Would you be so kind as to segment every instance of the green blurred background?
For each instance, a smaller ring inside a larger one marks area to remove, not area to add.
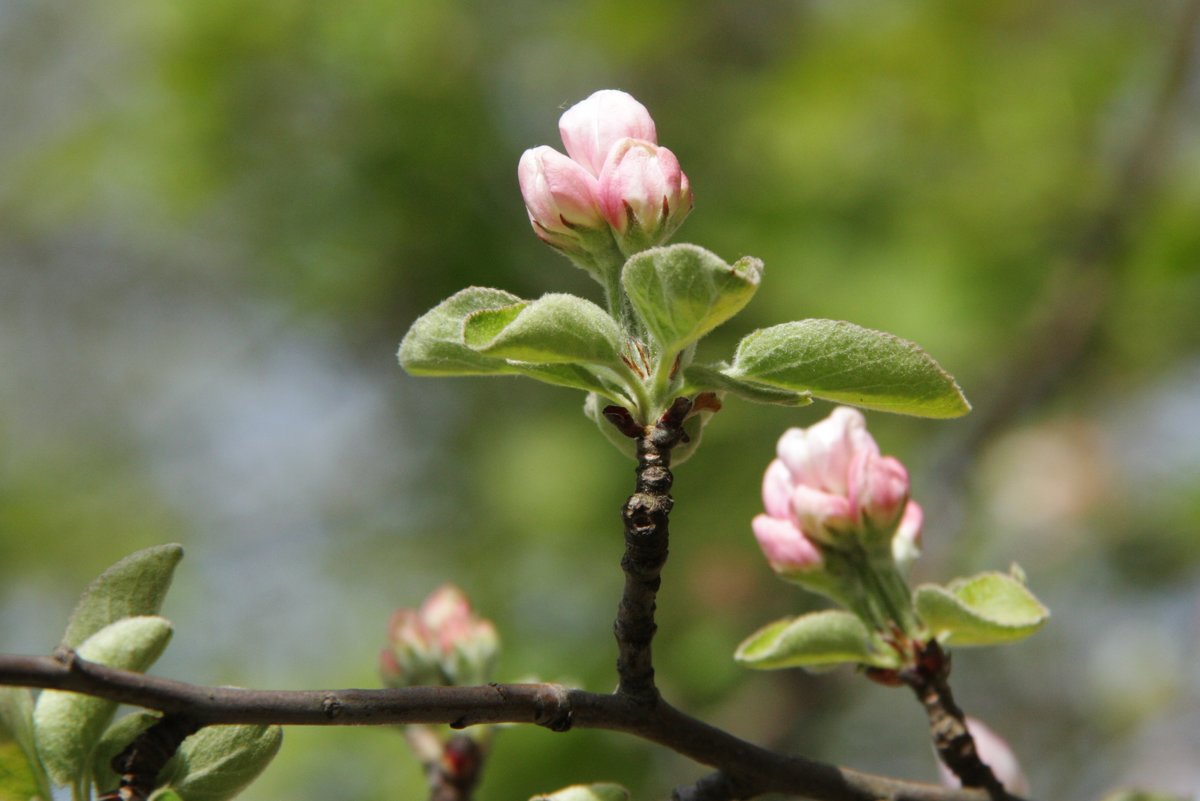
[[[614,685],[611,621],[621,587],[619,505],[632,486],[632,469],[580,414],[580,394],[513,379],[413,380],[395,366],[394,349],[415,316],[466,284],[597,295],[597,286],[531,235],[515,180],[523,149],[557,142],[557,115],[598,88],[625,88],[647,105],[695,188],[697,208],[678,236],[732,259],[749,252],[767,263],[765,286],[746,311],[706,341],[701,357],[722,358],[752,328],[810,316],[846,319],[917,340],[957,376],[978,412],[959,422],[869,416],[883,449],[909,463],[928,521],[919,581],[1020,562],[1055,616],[1046,630],[1019,646],[955,655],[959,701],[1013,742],[1040,798],[1093,798],[1117,783],[1143,783],[1184,794],[1200,790],[1200,84],[1194,62],[1178,61],[1183,2],[1129,0],[601,2],[211,0],[195,3],[4,0],[0,4],[0,651],[48,652],[85,581],[131,549],[176,540],[188,549],[167,608],[177,639],[155,671],[194,682],[282,688],[372,686],[388,614],[448,579],[464,587],[505,638],[498,679],[546,678],[602,691]],[[905,692],[878,687],[849,672],[749,674],[731,663],[732,648],[757,625],[815,602],[769,574],[750,533],[761,477],[779,433],[827,414],[730,403],[707,429],[705,447],[677,472],[672,554],[660,599],[659,680],[674,703],[756,741],[865,769],[925,780],[936,776],[920,710]],[[479,799],[509,801],[584,780],[621,780],[641,799],[658,798],[704,771],[657,748],[608,733],[509,729],[500,735]],[[279,758],[245,799],[419,799],[422,779],[394,731],[291,729]]]

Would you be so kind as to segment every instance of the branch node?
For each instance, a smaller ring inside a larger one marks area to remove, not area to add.
[[[536,700],[535,715],[534,723],[556,732],[565,732],[572,727],[574,720],[574,714],[570,704],[569,692],[560,684],[548,684],[543,687]]]
[[[330,719],[335,719],[343,712],[343,705],[336,695],[330,693],[325,696],[322,701],[322,709],[325,715]]]

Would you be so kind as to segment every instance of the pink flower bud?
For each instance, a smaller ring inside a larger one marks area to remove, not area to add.
[[[632,138],[657,143],[655,124],[644,106],[627,93],[617,90],[600,90],[568,109],[560,118],[559,127],[561,136],[568,155],[589,171],[592,176],[598,177],[614,145],[621,139]]]
[[[838,540],[853,532],[855,526],[852,506],[846,497],[824,492],[805,485],[799,485],[794,488],[792,495],[792,511],[801,529],[812,539],[825,544],[836,545]]]
[[[893,559],[901,569],[907,568],[921,553],[921,537],[923,521],[923,511],[917,503],[910,500],[907,504],[891,543]]]
[[[822,547],[841,547],[850,538],[857,538],[872,552],[884,552],[890,546],[905,510],[912,506],[907,554],[915,556],[920,527],[920,508],[909,502],[909,477],[899,460],[881,455],[860,411],[840,406],[824,419],[806,429],[792,428],[784,433],[777,444],[777,456],[764,475],[763,498],[766,516],[791,523],[808,541]]]
[[[578,241],[577,228],[599,229],[606,224],[597,203],[597,180],[577,163],[550,147],[540,146],[524,152],[518,165],[518,180],[532,227],[538,236],[552,246],[566,249]]]
[[[829,492],[844,495],[848,493],[851,464],[856,453],[878,453],[878,447],[866,429],[865,419],[861,413],[849,407],[838,407],[825,419],[806,429],[795,428],[787,430],[777,445],[778,456],[787,466],[796,482]]]
[[[498,651],[498,638],[492,623],[474,614],[464,593],[451,585],[444,585],[429,595],[418,610],[402,609],[394,613],[389,624],[389,647],[381,653],[380,666],[384,682],[390,686],[408,686],[426,684],[477,684],[486,681]]]
[[[867,451],[859,451],[850,467],[848,494],[853,513],[858,522],[875,530],[891,532],[898,523],[908,501],[909,485],[908,472],[898,460]]]
[[[823,558],[817,548],[800,530],[792,520],[761,514],[752,519],[752,528],[758,542],[772,569],[783,576],[792,576],[819,569],[823,562]]]
[[[979,720],[968,717],[966,721],[967,729],[972,736],[981,760],[991,768],[996,777],[1009,793],[1023,796],[1029,792],[1028,784],[1015,754],[1007,742]],[[961,787],[961,781],[939,761],[939,769],[943,785],[952,788]]]
[[[599,200],[602,213],[614,230],[624,252],[630,253],[664,243],[692,210],[693,199],[689,183],[673,153],[646,140],[628,138],[620,140],[611,150],[599,176]]]

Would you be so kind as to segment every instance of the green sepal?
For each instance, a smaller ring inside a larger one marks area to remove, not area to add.
[[[534,796],[530,801],[629,801],[630,796],[628,791],[621,785],[613,783],[596,783],[587,785],[574,785],[550,794]]]
[[[761,283],[762,261],[752,257],[745,257],[730,265],[709,251],[689,243],[648,249],[634,255],[626,262],[621,275],[622,284],[633,308],[664,352],[674,353],[695,342],[739,312],[750,300]]]
[[[913,593],[913,605],[918,618],[941,643],[956,646],[981,646],[1016,641],[1032,634],[1046,622],[1050,613],[1017,577],[996,572],[986,572],[969,578],[957,580],[944,587],[933,584],[922,584]]]
[[[1189,801],[1189,799],[1182,796],[1142,790],[1138,789],[1123,789],[1105,796],[1101,801]]]
[[[59,784],[82,783],[91,766],[90,754],[116,711],[117,703],[100,698],[62,691],[46,690],[39,697],[34,709],[33,721],[38,753],[51,779]],[[152,616],[126,618],[106,626],[83,642],[77,650],[78,656],[89,661],[128,671],[143,672],[159,657],[169,641],[172,631],[171,624],[164,618]]]
[[[463,343],[463,324],[466,317],[481,311],[509,306],[520,301],[519,297],[503,290],[480,287],[468,287],[451,296],[416,320],[412,325],[399,346],[398,357],[401,366],[412,375],[443,376],[502,375],[514,372],[504,360],[483,355]]]
[[[282,728],[276,725],[222,725],[205,727],[186,739],[161,773],[162,784],[187,801],[224,801],[234,796],[251,783],[266,767],[278,752],[282,742]]]
[[[547,294],[534,301],[523,301],[498,308],[480,310],[469,314],[463,322],[462,340],[468,347],[485,356],[537,363],[597,364],[619,369],[624,336],[618,324],[601,307],[582,298],[567,294]]]
[[[99,795],[119,787],[120,776],[112,768],[111,761],[132,743],[134,739],[157,722],[161,718],[158,714],[145,711],[136,711],[123,716],[111,724],[99,739],[92,752],[92,782]]]
[[[726,365],[712,365],[694,364],[684,369],[684,390],[679,394],[690,395],[700,391],[713,391],[726,392],[744,400],[756,403],[798,407],[812,403],[812,394],[806,391],[801,392],[769,386],[748,381],[729,375],[722,371]]]
[[[872,635],[859,617],[844,610],[825,610],[773,622],[754,633],[739,645],[733,656],[737,662],[754,669],[769,670],[795,667],[820,668],[846,663],[891,667],[895,665],[895,657],[872,647]]]
[[[812,319],[786,323],[750,333],[739,344],[730,374],[743,379],[797,391],[810,391],[816,397],[876,410],[936,418],[959,417],[971,409],[954,379],[915,343],[843,321]]]
[[[0,801],[29,801],[33,799],[51,801],[51,792],[49,779],[37,754],[33,725],[33,699],[29,689],[21,687],[0,687]]]
[[[64,646],[75,648],[101,629],[124,618],[157,614],[171,583],[174,570],[183,556],[183,547],[177,544],[167,544],[138,551],[119,561],[106,570],[86,588],[70,617],[62,642]]]

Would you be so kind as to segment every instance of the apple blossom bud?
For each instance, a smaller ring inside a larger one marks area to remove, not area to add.
[[[693,198],[689,182],[673,152],[646,140],[627,138],[618,141],[609,153],[599,176],[599,199],[601,211],[612,228],[623,253],[628,255],[665,243],[692,210]]]
[[[596,179],[579,164],[548,146],[541,146],[525,151],[519,162],[518,171],[519,184],[531,224],[536,234],[545,242],[569,255],[585,251],[582,229],[602,229],[606,224],[598,205]]]
[[[785,577],[792,577],[817,570],[823,565],[823,559],[819,550],[800,530],[791,520],[760,514],[753,519],[752,526],[755,536],[769,564],[774,571]]]
[[[891,543],[893,558],[897,565],[901,570],[905,569],[921,555],[921,534],[923,522],[923,511],[917,503],[910,500],[907,504]]]
[[[621,139],[632,138],[657,143],[655,124],[644,106],[627,93],[617,90],[600,90],[570,108],[561,116],[559,124],[560,133],[568,155],[589,171],[592,176],[598,177],[614,145]]]
[[[1028,784],[1015,754],[1007,742],[979,720],[969,717],[965,719],[967,728],[974,741],[980,759],[991,768],[992,772],[1008,792],[1017,795],[1026,795],[1029,791]],[[952,788],[960,787],[961,783],[957,776],[939,761],[939,769],[943,785]]]
[[[846,497],[824,492],[805,485],[798,485],[793,491],[791,499],[792,511],[801,529],[812,539],[825,544],[836,547],[840,540],[853,533],[855,525],[852,506]]]
[[[381,672],[385,684],[395,687],[421,685],[475,684],[486,682],[500,646],[492,623],[472,613],[469,601],[460,589],[446,584],[429,595],[418,610],[402,609],[394,613],[389,624],[389,647],[382,651],[380,659]]]
[[[849,501],[857,521],[870,529],[891,534],[895,529],[908,501],[909,489],[908,472],[898,460],[867,451],[857,454],[849,472]]]

